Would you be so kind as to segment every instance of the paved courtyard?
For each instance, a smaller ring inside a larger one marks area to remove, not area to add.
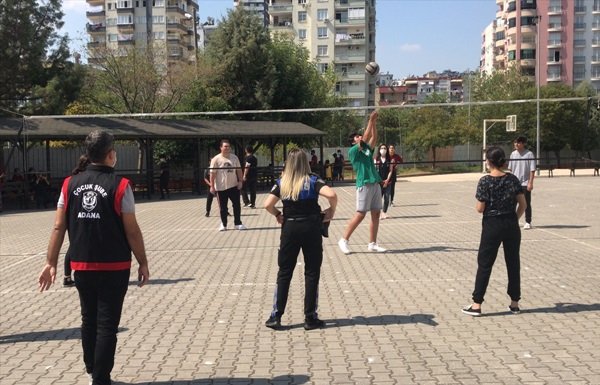
[[[361,224],[351,240],[352,255],[343,255],[336,245],[354,211],[354,186],[335,186],[339,199],[337,215],[330,228],[331,238],[325,239],[319,314],[328,327],[308,332],[303,329],[303,267],[300,259],[293,281],[283,331],[274,331],[263,326],[271,307],[277,269],[276,256],[280,231],[273,217],[261,209],[243,209],[243,221],[251,230],[218,232],[219,220],[215,201],[210,218],[204,216],[205,197],[177,194],[170,201],[138,200],[137,215],[144,235],[150,266],[151,284],[141,289],[132,282],[126,298],[113,377],[116,384],[182,385],[187,384],[314,384],[373,385],[406,384],[600,384],[600,178],[589,175],[537,177],[532,199],[534,229],[522,232],[522,315],[507,312],[506,273],[502,251],[495,267],[481,317],[475,319],[460,312],[473,290],[481,217],[475,210],[474,193],[479,174],[401,178],[396,187],[396,205],[388,210],[390,218],[381,222],[379,243],[390,250],[386,253],[367,253],[368,223]],[[54,214],[53,210],[5,211],[0,217],[0,385],[87,384],[80,344],[80,316],[76,288],[62,288],[62,282],[41,295],[37,290],[36,277],[43,265]],[[266,190],[258,196],[259,206],[266,198]]]

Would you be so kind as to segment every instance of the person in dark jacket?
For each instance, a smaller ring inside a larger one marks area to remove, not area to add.
[[[302,250],[305,264],[305,274],[304,327],[307,331],[323,327],[325,323],[318,318],[317,310],[318,288],[320,277],[320,270],[323,259],[322,223],[331,221],[334,216],[337,204],[337,194],[316,175],[312,174],[306,152],[293,147],[289,152],[282,177],[278,179],[265,203],[265,209],[276,217],[277,222],[282,225],[278,258],[278,264],[279,268],[272,312],[265,324],[267,327],[276,329],[281,327],[281,318],[285,311],[291,281],[300,250]],[[329,202],[330,207],[322,211],[318,203],[319,196],[326,198]],[[283,203],[283,212],[279,211],[275,206],[280,199]]]
[[[129,180],[115,175],[114,168],[117,160],[112,134],[97,129],[86,137],[86,154],[91,162],[84,171],[66,178],[62,186],[53,230],[48,248],[46,263],[39,276],[38,282],[41,293],[46,290],[55,282],[58,257],[66,232],[70,238],[67,254],[70,258],[81,306],[82,322],[81,333],[84,361],[91,385],[111,385],[110,374],[113,368],[117,341],[117,333],[130,274],[132,251],[139,263],[138,278],[140,287],[148,283],[149,272],[142,234],[136,219],[133,195]]]

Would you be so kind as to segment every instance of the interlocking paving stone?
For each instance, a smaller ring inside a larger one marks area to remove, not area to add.
[[[504,260],[500,249],[483,307],[483,317],[464,316],[459,309],[469,303],[473,288],[482,218],[475,211],[474,193],[479,174],[467,174],[401,178],[396,186],[396,206],[389,208],[389,218],[381,222],[378,243],[390,250],[386,253],[368,253],[368,216],[349,241],[352,254],[343,255],[336,244],[354,212],[355,190],[353,185],[335,185],[339,199],[338,210],[330,228],[330,238],[325,238],[318,312],[328,327],[308,332],[303,329],[303,260],[299,258],[280,332],[263,327],[271,309],[277,271],[277,253],[280,230],[273,218],[263,210],[242,210],[242,220],[251,230],[218,232],[219,217],[203,217],[204,197],[182,194],[166,201],[140,199],[135,206],[150,262],[151,284],[141,289],[134,285],[135,267],[125,302],[113,375],[116,384],[240,384],[380,385],[395,384],[600,384],[600,179],[589,176],[569,177],[558,172],[554,178],[537,177],[533,194],[534,229],[522,232],[522,315],[509,314]],[[81,356],[79,303],[75,288],[62,288],[62,253],[56,283],[47,293],[39,294],[35,281],[43,265],[54,214],[53,210],[6,211],[0,215],[0,379],[2,385],[87,384]],[[259,206],[265,201],[266,191],[258,195]]]

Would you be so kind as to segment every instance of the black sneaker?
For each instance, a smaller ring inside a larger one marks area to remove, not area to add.
[[[255,205],[251,203],[247,205],[249,208],[253,208],[254,210],[255,206]]]
[[[250,205],[248,203],[244,203],[243,206],[243,207],[247,207]]]
[[[276,329],[281,327],[281,318],[276,316],[272,316],[265,322],[265,326],[274,329]]]
[[[322,328],[325,326],[325,322],[317,318],[318,319],[305,319],[304,328],[306,330],[312,330]]]
[[[205,217],[209,217],[210,215],[210,213],[208,212],[206,212]]]
[[[509,311],[514,314],[520,314],[520,312],[521,312],[519,307],[518,306],[514,307],[513,307],[509,305],[508,308]]]
[[[65,277],[63,282],[63,286],[66,287],[71,287],[75,285],[75,283],[72,279],[71,277]]]
[[[481,316],[481,308],[477,309],[473,309],[472,305],[467,308],[463,308],[462,311],[465,315],[466,314],[477,317],[477,316]]]

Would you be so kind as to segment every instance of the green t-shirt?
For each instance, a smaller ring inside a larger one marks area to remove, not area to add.
[[[373,184],[383,182],[377,171],[374,162],[373,152],[369,145],[366,143],[361,152],[357,143],[349,149],[349,159],[356,173],[356,187],[358,188],[370,183]]]

